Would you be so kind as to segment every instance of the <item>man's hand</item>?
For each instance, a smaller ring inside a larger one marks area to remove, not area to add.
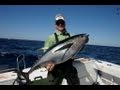
[[[47,64],[46,68],[48,71],[52,71],[54,69],[55,65],[56,64],[50,63],[48,64]]]

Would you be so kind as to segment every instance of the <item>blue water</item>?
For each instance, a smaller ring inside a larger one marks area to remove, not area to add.
[[[36,61],[38,57],[38,55],[42,55],[43,53],[43,51],[41,50],[37,50],[42,47],[43,47],[44,43],[44,41],[39,41],[25,40],[9,39],[0,39],[0,70],[11,68],[16,68],[16,59],[19,55],[24,54],[25,56],[26,67],[32,66]],[[120,47],[101,46],[95,45],[86,45],[84,49],[80,52],[79,52],[77,56],[80,57],[86,57],[93,58],[97,60],[99,59],[100,60],[111,62],[117,64],[119,64],[120,66]]]

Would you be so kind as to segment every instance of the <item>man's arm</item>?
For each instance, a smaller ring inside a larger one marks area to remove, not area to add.
[[[44,49],[43,47],[44,52],[53,45],[55,44],[55,38],[53,36],[49,36],[45,42],[44,45]],[[54,69],[55,65],[56,64],[50,63],[48,63],[46,67],[46,68],[48,71],[52,71]]]

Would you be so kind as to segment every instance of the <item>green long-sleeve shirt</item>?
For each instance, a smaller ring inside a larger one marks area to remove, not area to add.
[[[54,34],[53,34],[51,35],[47,38],[47,39],[44,44],[44,50],[45,48],[44,52],[45,51],[57,42],[56,41]],[[64,32],[56,31],[57,36],[59,41],[63,40],[69,37],[68,32],[66,31]]]

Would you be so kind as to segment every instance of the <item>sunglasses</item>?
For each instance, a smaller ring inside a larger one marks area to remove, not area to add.
[[[57,20],[56,23],[57,26],[62,25],[63,26],[64,25],[65,27],[65,21],[63,20]]]

